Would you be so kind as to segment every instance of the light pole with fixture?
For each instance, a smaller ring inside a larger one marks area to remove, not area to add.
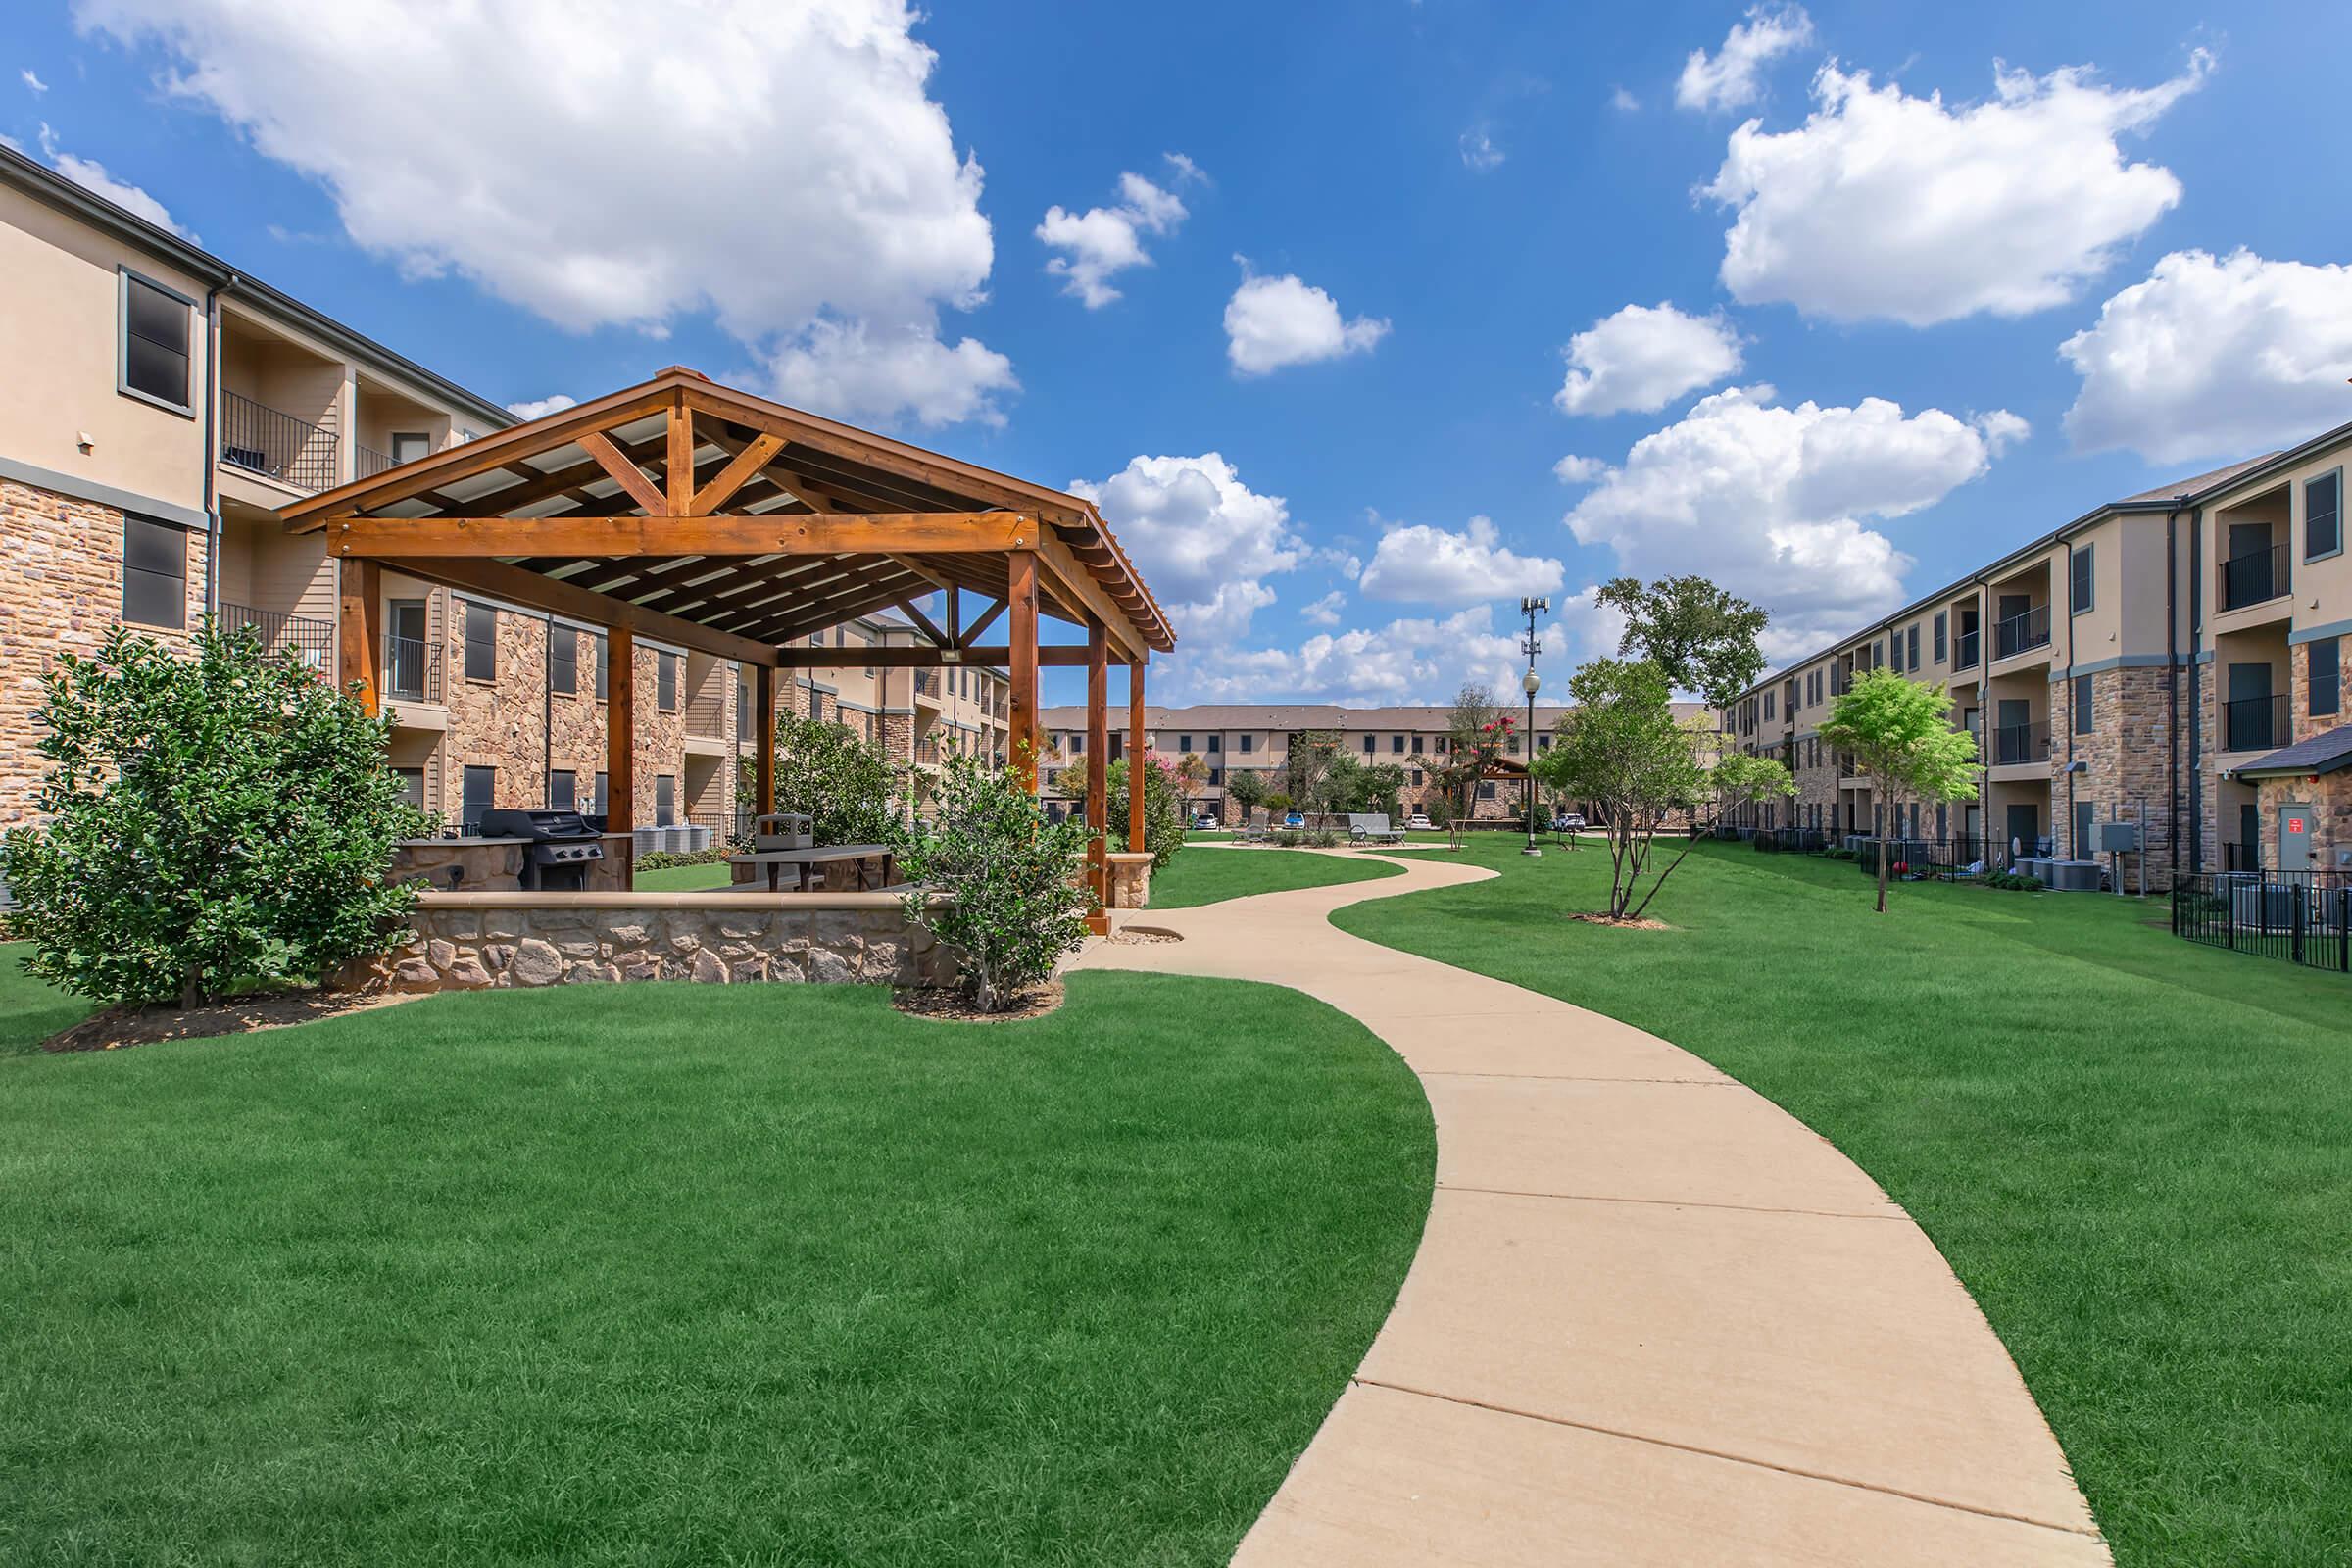
[[[1527,841],[1522,853],[1529,857],[1541,857],[1542,853],[1537,841],[1537,793],[1533,771],[1536,747],[1534,708],[1541,681],[1535,665],[1542,647],[1536,633],[1537,614],[1549,612],[1547,597],[1522,599],[1521,610],[1527,618],[1528,626],[1523,648],[1528,660],[1528,668],[1522,683],[1526,698],[1525,759],[1527,797]]]

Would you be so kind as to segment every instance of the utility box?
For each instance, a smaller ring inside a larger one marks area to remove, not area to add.
[[[2112,820],[2098,823],[2096,848],[2099,853],[2137,853],[2142,849],[2140,824],[2134,821]]]

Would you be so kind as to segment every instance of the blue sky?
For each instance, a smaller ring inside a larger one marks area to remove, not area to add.
[[[992,4],[913,16],[883,0],[765,6],[344,4],[323,20],[293,0],[95,0],[15,13],[0,35],[0,132],[86,181],[141,192],[215,252],[497,401],[592,396],[674,362],[1037,479],[1092,487],[1186,635],[1156,689],[1167,699],[1444,701],[1461,680],[1507,675],[1518,593],[1550,591],[1552,674],[1612,637],[1584,592],[1610,574],[1704,570],[1775,612],[1774,652],[1791,655],[2096,504],[2352,418],[2352,275],[2336,172],[2349,166],[2340,13],[2317,6],[1568,7],[1459,3],[1146,8]]]

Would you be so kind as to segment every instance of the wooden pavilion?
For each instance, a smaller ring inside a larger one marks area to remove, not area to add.
[[[756,680],[756,809],[773,811],[777,671],[854,664],[924,669],[962,663],[1008,670],[1010,766],[1035,791],[1040,664],[1087,667],[1090,877],[1099,907],[1106,901],[1108,666],[1128,666],[1129,753],[1144,753],[1145,672],[1151,654],[1174,648],[1169,622],[1094,506],[1083,499],[795,410],[672,367],[649,381],[293,503],[279,512],[290,532],[324,531],[327,554],[340,562],[340,667],[357,673],[371,711],[382,652],[378,582],[383,567],[606,628],[613,670],[630,671],[639,634],[740,662]],[[607,733],[610,829],[634,826],[633,683],[620,679],[610,690]],[[919,630],[922,646],[847,650],[806,645],[810,633],[894,606]],[[1083,628],[1084,646],[1041,646],[1041,614]],[[1129,847],[1145,849],[1144,791],[1130,790]],[[936,619],[917,603],[937,593],[944,612]],[[1003,620],[1002,643],[980,641]]]

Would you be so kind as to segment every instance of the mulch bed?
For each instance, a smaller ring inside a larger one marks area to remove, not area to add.
[[[346,1013],[415,1000],[412,994],[303,991],[250,996],[186,1009],[169,1005],[107,1009],[43,1041],[41,1049],[52,1052],[103,1051],[167,1041],[229,1036],[289,1027]]]
[[[1577,922],[1623,930],[1667,931],[1676,929],[1667,923],[1648,916],[1635,919],[1617,919],[1598,912],[1580,912],[1570,914],[1565,917]]]
[[[893,1005],[907,1016],[943,1021],[993,1023],[1022,1021],[1043,1016],[1059,1008],[1064,1000],[1064,987],[1055,980],[1027,993],[1012,1008],[987,1013],[975,1009],[960,990],[953,987],[901,988],[893,992]]]
[[[1114,945],[1147,945],[1179,942],[1183,940],[1179,933],[1152,927],[1125,927],[1116,930],[1102,940]]]

